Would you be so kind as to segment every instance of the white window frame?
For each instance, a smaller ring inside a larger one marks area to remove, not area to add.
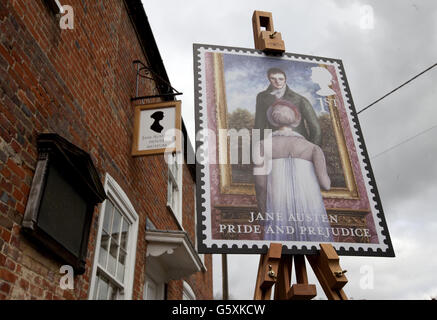
[[[132,298],[136,253],[138,234],[139,217],[126,194],[113,178],[107,173],[105,179],[104,189],[109,199],[106,200],[102,203],[99,216],[97,239],[95,247],[93,268],[92,271],[91,283],[89,291],[89,300],[93,300],[96,283],[98,278],[97,273],[101,272],[104,276],[108,278],[119,287],[123,288],[123,300],[131,300]],[[125,275],[123,283],[120,282],[111,275],[108,274],[103,268],[99,266],[99,254],[104,218],[107,202],[111,201],[119,210],[122,215],[131,223],[127,243],[127,256],[125,268]]]
[[[182,178],[183,164],[182,155],[181,151],[176,153],[171,153],[167,155],[168,172],[167,187],[167,206],[175,217],[180,227],[183,231],[182,214],[182,203],[183,191]],[[173,202],[170,198],[170,194],[177,199]],[[176,173],[171,169],[176,167]],[[173,190],[176,189],[176,192]]]
[[[154,282],[153,283],[156,287],[156,291],[157,300],[164,300],[166,299],[165,294],[165,283],[164,278],[163,271],[160,266],[159,266],[149,263],[146,268],[146,272],[145,279],[143,294],[143,300],[152,300],[147,295],[147,286],[148,288],[150,282]]]
[[[196,296],[191,286],[185,281],[183,281],[183,287],[182,300],[197,300]]]

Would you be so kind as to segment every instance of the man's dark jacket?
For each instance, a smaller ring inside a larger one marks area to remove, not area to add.
[[[301,134],[309,141],[318,145],[321,145],[321,131],[319,122],[316,114],[310,102],[304,97],[293,91],[286,85],[286,91],[281,99],[286,100],[297,106],[301,114],[302,120],[298,127],[292,129]],[[272,129],[273,132],[278,129],[268,122],[266,114],[268,108],[277,100],[276,96],[269,93],[274,89],[271,85],[266,90],[261,92],[257,95],[255,120],[254,129],[261,129],[261,139],[263,139],[263,129]]]

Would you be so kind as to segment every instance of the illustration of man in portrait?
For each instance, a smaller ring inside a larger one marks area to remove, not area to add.
[[[304,97],[290,89],[287,83],[287,77],[284,71],[279,68],[270,68],[267,72],[267,77],[270,83],[269,87],[257,95],[256,102],[255,120],[254,129],[259,129],[260,131],[261,141],[264,137],[263,133],[264,129],[271,129],[274,131],[279,129],[267,121],[266,115],[267,109],[275,103],[279,99],[286,100],[296,106],[302,117],[302,121],[294,130],[316,145],[321,145],[321,128],[316,114],[310,102]]]

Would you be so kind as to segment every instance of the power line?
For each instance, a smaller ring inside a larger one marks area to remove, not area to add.
[[[431,127],[411,137],[406,139],[395,145],[371,157],[371,159],[374,159],[396,148],[403,144],[408,142],[428,132],[437,127],[437,125],[435,125]]]
[[[404,86],[415,79],[422,75],[436,66],[437,66],[437,63],[435,63],[435,64],[429,67],[415,76],[399,86],[383,96],[364,108],[357,112],[357,114],[359,114],[364,111],[366,110],[380,101],[390,95]]]

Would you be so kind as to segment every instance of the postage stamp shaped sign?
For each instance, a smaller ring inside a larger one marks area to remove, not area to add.
[[[259,50],[194,44],[194,63],[196,114],[197,202],[199,252],[208,253],[266,253],[271,242],[280,242],[285,248],[285,252],[295,254],[316,253],[320,243],[331,243],[340,255],[394,256],[393,250],[381,203],[343,66],[341,60],[288,53],[281,55],[267,55]]]

